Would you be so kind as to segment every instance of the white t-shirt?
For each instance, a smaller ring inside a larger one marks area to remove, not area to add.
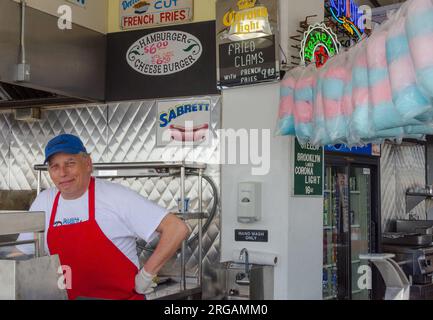
[[[95,184],[95,219],[101,229],[107,237],[122,252],[139,268],[139,264],[136,247],[136,238],[141,238],[148,242],[158,234],[156,230],[162,220],[168,212],[168,210],[148,200],[137,193],[121,185],[102,180],[96,179]],[[65,200],[60,195],[54,226],[73,224],[88,220],[88,190],[83,196],[78,199],[72,200]],[[44,211],[46,214],[45,250],[48,255],[49,251],[47,244],[47,234],[50,217],[54,201],[58,191],[56,188],[51,188],[40,193],[31,206],[30,211]],[[26,254],[34,254],[34,244],[18,245],[18,249]],[[19,236],[18,241],[33,240],[33,234],[24,233]]]

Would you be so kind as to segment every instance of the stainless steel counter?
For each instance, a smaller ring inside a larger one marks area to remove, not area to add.
[[[169,278],[166,282],[159,284],[154,290],[154,292],[146,295],[146,300],[196,300],[201,299],[202,292],[202,288],[197,283],[197,278],[186,278],[186,290],[181,290],[181,284],[180,279],[173,278]]]

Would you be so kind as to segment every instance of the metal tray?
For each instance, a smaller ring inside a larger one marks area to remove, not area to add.
[[[433,240],[433,235],[429,234],[402,233],[384,233],[382,237],[382,243],[385,244],[399,245],[408,246],[427,246],[432,244]]]
[[[431,220],[396,220],[396,232],[407,233],[433,234],[433,221]]]

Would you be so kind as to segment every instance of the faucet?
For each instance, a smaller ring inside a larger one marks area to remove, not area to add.
[[[240,253],[239,259],[242,260],[244,260],[245,268],[245,273],[248,277],[249,275],[249,254],[247,249],[245,248],[243,248]],[[243,259],[243,257],[245,254],[245,259]]]
[[[235,282],[239,285],[248,285],[250,284],[249,273],[250,275],[249,264],[249,254],[247,249],[245,248],[243,248],[240,253],[239,259],[244,261],[245,267],[245,272],[239,272],[236,276],[236,280]],[[245,256],[245,259],[243,259],[243,256]]]

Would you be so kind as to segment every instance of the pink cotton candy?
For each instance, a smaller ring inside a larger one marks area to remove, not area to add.
[[[412,15],[429,9],[433,7],[431,0],[413,0],[410,4],[408,8],[408,15]]]
[[[281,86],[286,87],[294,88],[296,83],[295,79],[291,76],[290,76],[286,78],[281,81]]]
[[[347,73],[348,73],[346,69],[343,67],[335,65],[331,66],[333,67],[328,68],[325,75],[326,78],[332,78],[341,80],[345,81],[348,77]]]
[[[311,103],[303,101],[297,101],[294,113],[295,121],[297,123],[307,123],[312,121],[313,117],[313,107]]]
[[[279,112],[279,117],[282,118],[283,116],[292,115],[293,113],[294,105],[294,101],[293,96],[283,96],[285,97],[281,97],[280,101]]]
[[[324,112],[325,118],[329,119],[340,115],[342,114],[341,105],[341,101],[334,100],[330,99],[324,99],[324,105],[326,106]]]
[[[400,17],[396,19],[395,20],[390,28],[389,27],[387,38],[390,38],[406,34],[405,25],[406,20],[405,17]]]
[[[368,65],[370,69],[375,68],[387,68],[386,47],[386,42],[387,32],[381,31],[382,32],[373,33],[372,37],[368,39],[367,46],[367,51]]]
[[[416,76],[414,67],[412,59],[409,54],[392,62],[389,66],[389,70],[390,80],[393,92],[397,92],[415,83],[416,83]]]
[[[411,39],[409,43],[415,67],[418,70],[433,66],[433,34],[431,33],[429,34]]]
[[[373,104],[373,106],[376,106],[382,103],[387,102],[392,102],[392,93],[388,77],[382,81],[378,83],[371,87],[370,88],[371,96]]]
[[[359,67],[367,68],[368,66],[367,60],[367,56],[364,54],[358,54],[358,55],[355,61],[355,64],[358,68]]]
[[[313,77],[306,77],[304,78],[300,78],[296,83],[296,89],[302,89],[310,87],[313,87],[314,79]]]

